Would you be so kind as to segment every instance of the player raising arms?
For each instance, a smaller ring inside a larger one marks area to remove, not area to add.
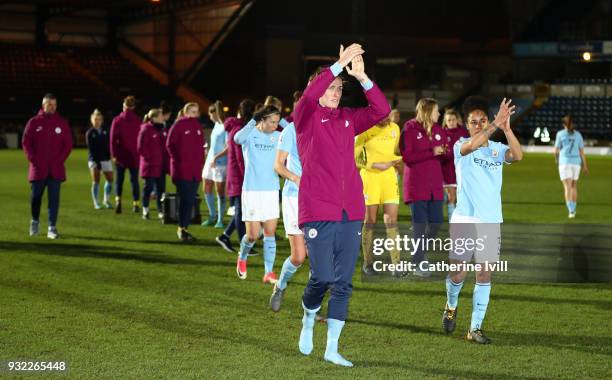
[[[467,334],[467,340],[482,344],[490,343],[490,339],[482,332],[482,325],[489,301],[491,286],[491,273],[484,264],[499,261],[499,255],[501,242],[500,225],[503,221],[502,216],[501,193],[503,164],[521,160],[523,155],[521,145],[510,128],[510,117],[514,112],[515,107],[510,105],[511,100],[503,100],[493,122],[489,123],[487,113],[489,106],[487,99],[477,96],[472,96],[467,98],[463,106],[463,112],[466,117],[470,138],[460,138],[453,147],[457,178],[457,206],[452,216],[450,232],[452,241],[463,238],[483,239],[483,249],[462,252],[457,249],[449,253],[450,263],[455,264],[470,262],[473,256],[475,262],[483,265],[482,270],[477,271],[473,296],[471,326]],[[449,272],[446,280],[447,300],[442,322],[444,330],[449,333],[455,330],[458,298],[467,272],[463,271]],[[488,140],[497,129],[501,129],[505,135],[508,145]]]
[[[577,191],[577,183],[581,169],[585,174],[589,173],[585,154],[584,153],[584,144],[582,136],[579,132],[574,129],[572,116],[568,114],[562,118],[563,130],[557,132],[555,142],[555,160],[558,165],[560,177],[564,187],[565,200],[569,213],[568,217],[571,219],[575,218],[576,213]]]
[[[304,355],[309,355],[314,347],[312,340],[316,314],[328,289],[332,290],[328,305],[326,360],[338,365],[352,366],[351,362],[343,358],[338,352],[338,341],[348,313],[348,305],[352,290],[352,277],[360,248],[362,223],[365,216],[365,206],[362,183],[354,161],[354,138],[385,118],[390,113],[390,107],[383,93],[371,81],[365,73],[362,55],[364,51],[359,44],[353,44],[346,49],[341,46],[338,61],[324,70],[311,81],[295,108],[294,117],[298,150],[303,166],[303,173],[300,179],[298,203],[298,222],[303,231],[310,261],[311,275],[302,299],[304,311],[302,330],[300,335],[299,348]],[[362,85],[369,105],[363,108],[354,109],[339,106],[343,88],[342,79],[338,76],[345,67],[350,75],[356,78]]]

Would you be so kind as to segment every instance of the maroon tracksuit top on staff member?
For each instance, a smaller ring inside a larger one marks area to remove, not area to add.
[[[64,163],[70,154],[73,145],[73,141],[70,128],[66,120],[56,113],[51,114],[47,114],[41,109],[37,115],[33,117],[27,122],[22,139],[22,146],[29,163],[28,182],[43,180],[50,178],[62,181],[66,181],[66,172]]]
[[[202,178],[202,170],[204,166],[204,146],[205,140],[201,125],[196,118],[184,117],[176,122],[170,130],[166,145],[167,151],[170,157],[170,174],[173,181],[180,180],[194,181],[201,182]]]
[[[438,124],[434,123],[431,130],[431,136],[428,136],[423,126],[415,119],[411,119],[405,123],[400,140],[400,149],[405,166],[404,169],[403,190],[404,200],[407,203],[418,201],[443,200],[444,196],[443,191],[443,182],[441,165],[444,155],[435,156],[433,152],[433,147],[445,145],[447,140],[444,129]]]
[[[137,142],[138,134],[140,130],[141,120],[133,110],[127,109],[114,118],[111,125],[110,136],[111,143],[110,146],[111,155],[116,161],[118,165],[131,169],[138,168],[139,164],[139,156],[137,150]]]
[[[235,117],[230,117],[225,120],[224,125],[225,130],[228,134],[228,140],[227,138],[228,148],[227,179],[226,182],[226,195],[230,197],[239,196],[241,195],[245,169],[244,160],[241,146],[234,142],[234,135],[243,128],[247,121],[243,119],[239,119]]]
[[[157,126],[150,121],[141,125],[140,131],[138,136],[137,145],[137,149],[140,157],[139,172],[141,177],[146,178],[154,178],[162,176],[164,169],[164,156],[166,148],[166,132],[161,124]]]
[[[345,210],[350,221],[364,220],[365,214],[365,205],[362,181],[355,164],[354,155],[354,137],[367,130],[385,118],[390,112],[390,107],[385,96],[377,86],[370,82],[364,90],[369,106],[361,108],[353,108],[343,107],[334,109],[321,106],[318,101],[336,77],[331,68],[327,68],[311,81],[295,108],[294,118],[299,156],[302,162],[303,171],[300,182],[298,202],[298,217],[300,226],[308,222],[331,221],[341,221]]]
[[[444,129],[446,133],[447,137],[446,148],[446,152],[445,156],[442,161],[442,169],[444,185],[452,185],[456,184],[456,175],[454,161],[454,157],[453,148],[456,142],[462,137],[469,138],[469,132],[465,127],[461,126],[456,127],[451,129],[447,128]]]

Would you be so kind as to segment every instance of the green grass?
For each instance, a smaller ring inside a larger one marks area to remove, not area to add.
[[[296,349],[301,317],[300,297],[307,280],[307,268],[300,269],[286,292],[284,309],[275,315],[266,307],[271,288],[261,284],[262,257],[250,259],[249,279],[239,282],[234,275],[235,257],[219,249],[213,241],[216,230],[192,227],[199,243],[185,246],[176,241],[175,228],[128,213],[118,216],[110,211],[96,211],[91,207],[85,151],[75,150],[68,161],[68,180],[62,188],[59,230],[63,237],[57,241],[27,237],[29,210],[25,159],[19,151],[0,151],[0,207],[0,361],[16,359],[69,361],[70,377],[81,378],[369,378],[461,378],[511,379],[608,378],[612,377],[612,286],[603,284],[494,285],[485,327],[494,342],[491,346],[476,346],[461,339],[469,323],[473,280],[467,281],[460,299],[458,330],[450,337],[441,333],[440,318],[445,296],[442,282],[407,282],[363,283],[356,274],[349,319],[341,340],[341,351],[357,365],[351,370],[324,363],[325,325],[316,326],[314,351],[310,358],[301,356]],[[567,223],[566,212],[554,162],[550,156],[528,154],[523,161],[506,169],[504,185],[504,213],[507,222]],[[609,194],[612,159],[593,156],[590,160],[591,174],[581,180],[577,223],[608,223],[612,206]],[[277,267],[288,254],[288,241],[278,241]],[[46,228],[46,211],[42,211],[42,227]],[[406,218],[407,208],[402,206],[402,218]]]

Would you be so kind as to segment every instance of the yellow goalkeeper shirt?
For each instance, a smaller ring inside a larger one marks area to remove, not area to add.
[[[400,127],[396,124],[392,122],[386,126],[377,125],[357,136],[355,143],[355,155],[356,163],[359,168],[364,168],[368,170],[372,170],[372,164],[379,162],[387,162],[401,160],[399,153]]]

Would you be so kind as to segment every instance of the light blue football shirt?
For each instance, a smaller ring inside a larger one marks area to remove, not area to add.
[[[222,151],[225,147],[227,142],[228,134],[225,130],[223,124],[216,122],[211,133],[210,138],[210,147],[206,159],[206,163],[210,163],[213,159],[215,155]],[[226,155],[219,158],[216,162],[217,165],[223,166],[227,165],[227,155]]]
[[[555,147],[560,149],[559,160],[559,164],[566,164],[581,165],[580,149],[584,148],[584,143],[580,132],[576,131],[570,133],[565,129],[557,132],[555,142]]]
[[[502,175],[505,156],[508,146],[498,142],[489,141],[489,147],[483,147],[463,157],[460,152],[460,146],[470,139],[461,137],[455,144],[453,148],[456,174],[457,178],[457,203],[455,211],[458,215],[478,218],[483,223],[503,223],[501,199]]]
[[[241,145],[245,164],[245,172],[243,184],[243,191],[272,191],[280,189],[280,183],[278,175],[274,170],[274,166],[276,155],[276,148],[278,143],[280,132],[274,131],[270,133],[266,133],[259,131],[256,127],[256,122],[252,120],[234,136],[234,140],[237,144]]]
[[[288,153],[286,166],[289,171],[301,177],[302,173],[302,167],[298,152],[297,145],[295,126],[293,122],[290,122],[281,133],[279,139],[278,150],[283,151]],[[286,179],[283,188],[283,196],[293,197],[297,197],[299,188],[295,182]]]

